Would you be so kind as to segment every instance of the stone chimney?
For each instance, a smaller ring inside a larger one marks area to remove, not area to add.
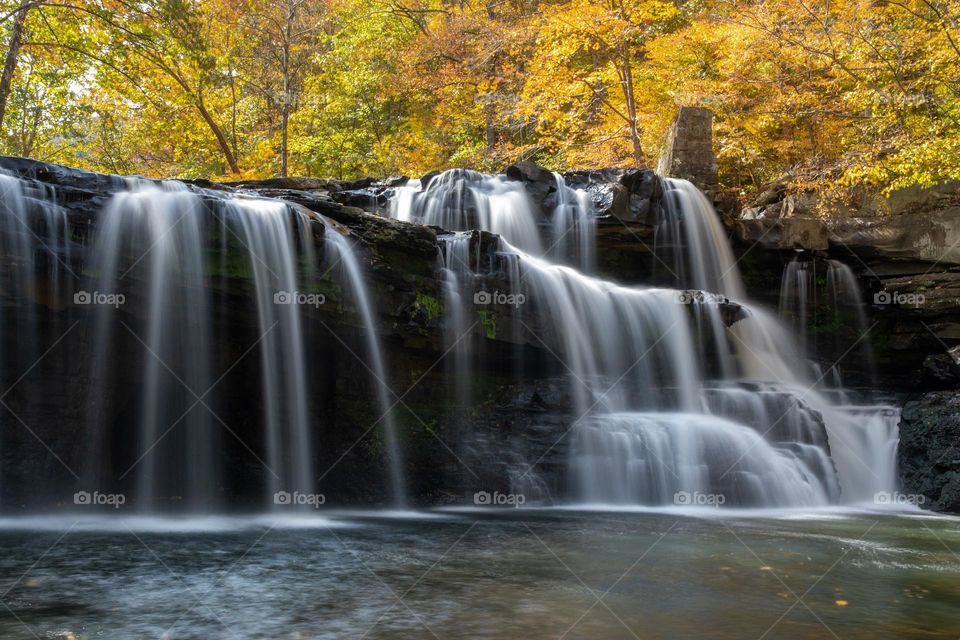
[[[708,195],[713,196],[717,193],[718,179],[716,159],[712,145],[712,124],[713,114],[710,109],[702,107],[681,107],[667,135],[665,147],[658,164],[658,172],[665,176],[681,178],[689,180]]]

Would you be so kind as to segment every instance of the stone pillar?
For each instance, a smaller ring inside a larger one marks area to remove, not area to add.
[[[690,180],[708,195],[716,195],[718,182],[716,159],[712,145],[712,124],[713,114],[710,109],[702,107],[681,107],[667,135],[665,147],[658,164],[658,171],[662,175]]]

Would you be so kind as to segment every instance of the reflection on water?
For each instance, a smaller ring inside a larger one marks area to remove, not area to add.
[[[407,517],[354,514],[314,520],[308,528],[263,519],[200,531],[185,526],[163,527],[141,522],[107,531],[86,525],[30,530],[6,527],[0,533],[0,638],[347,638],[559,638],[956,638],[960,633],[960,522],[954,519],[868,514],[828,514],[805,517],[704,519],[668,513],[481,510]]]

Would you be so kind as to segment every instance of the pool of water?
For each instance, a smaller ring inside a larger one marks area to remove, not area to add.
[[[55,518],[0,519],[0,637],[5,638],[511,638],[843,638],[959,638],[960,629],[960,519],[861,512],[785,513],[749,516],[703,512],[704,517],[682,512],[621,512],[605,510],[480,510],[415,513],[332,513],[312,519],[218,518],[199,520]]]

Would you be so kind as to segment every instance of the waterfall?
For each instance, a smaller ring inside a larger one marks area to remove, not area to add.
[[[387,376],[372,305],[360,264],[347,238],[335,231],[326,235],[326,243],[333,255],[327,261],[342,267],[343,278],[351,292],[364,327],[370,361],[378,403],[381,414],[378,420],[382,425],[388,456],[388,463],[390,471],[390,487],[393,497],[393,504],[397,507],[405,507],[407,503],[407,494],[405,478],[403,470],[404,463],[395,423]],[[329,227],[334,226],[327,220]]]
[[[568,371],[575,410],[571,418],[570,473],[576,497],[587,502],[663,504],[688,494],[721,493],[726,506],[807,506],[862,499],[866,489],[891,490],[890,421],[866,430],[850,421],[858,412],[874,423],[875,411],[868,407],[840,408],[814,390],[816,383],[794,365],[802,353],[785,327],[769,312],[749,302],[721,223],[704,195],[687,181],[668,179],[656,234],[656,252],[670,269],[678,290],[613,284],[556,263],[525,249],[539,243],[502,233],[497,265],[472,264],[466,233],[445,242],[443,279],[449,301],[469,299],[489,272],[500,271],[509,283],[511,293],[525,296],[524,313],[540,322],[533,340],[546,346]],[[461,230],[477,220],[475,201],[430,188],[395,196],[390,209],[409,210],[399,199],[410,197],[415,212],[440,211]],[[561,226],[572,230],[569,195],[557,178],[558,210],[540,245],[557,240]],[[527,205],[500,210],[500,229],[532,228],[536,219]],[[498,177],[470,173],[471,190],[495,192],[503,181]],[[425,222],[422,212],[395,216]],[[883,464],[883,473],[875,474],[868,465]],[[798,292],[792,298],[806,301],[806,294]],[[429,221],[443,225],[438,214]],[[787,280],[800,281],[796,271]]]
[[[314,493],[314,480],[307,406],[305,351],[300,307],[293,298],[298,293],[297,249],[291,226],[291,210],[285,202],[235,198],[226,202],[223,223],[247,250],[254,281],[254,290],[259,326],[263,397],[267,437],[268,467],[270,481],[269,500],[280,491]]]
[[[710,415],[681,413],[615,413],[585,421],[576,431],[572,466],[585,501],[618,504],[674,504],[698,506],[696,495],[712,495],[719,506],[727,503],[744,506],[812,506],[826,504],[829,497],[820,475],[824,470],[810,467],[788,449],[774,447],[752,428]]]
[[[0,401],[4,402],[0,409],[0,504],[4,487],[4,448],[11,429],[21,430],[20,418],[10,407],[18,397],[25,406],[36,406],[42,402],[42,391],[31,384],[49,366],[63,359],[61,355],[44,353],[47,347],[41,344],[41,334],[48,333],[62,337],[73,329],[74,322],[68,302],[78,271],[75,261],[77,244],[72,237],[66,208],[58,202],[57,193],[52,186],[19,179],[0,170]]]
[[[387,210],[396,219],[439,226],[437,272],[454,405],[468,409],[476,401],[469,380],[486,335],[516,346],[506,368],[519,384],[526,380],[524,359],[536,348],[544,355],[538,366],[567,375],[565,444],[569,496],[582,502],[625,504],[699,504],[699,495],[715,506],[808,506],[860,501],[895,487],[898,412],[879,402],[857,403],[854,393],[819,391],[827,375],[841,387],[840,369],[824,367],[815,376],[798,366],[812,317],[824,303],[837,322],[865,332],[865,313],[853,271],[838,261],[821,261],[823,293],[818,291],[817,262],[790,262],[784,274],[780,319],[748,299],[723,227],[706,198],[685,180],[665,180],[654,245],[658,263],[670,270],[674,287],[625,286],[590,275],[596,257],[595,213],[587,191],[572,188],[556,173],[543,211],[533,205],[524,183],[470,171],[454,170],[395,188]],[[351,302],[363,339],[383,443],[386,482],[395,505],[407,504],[405,465],[374,297],[352,239],[328,219],[285,202],[138,179],[122,181],[91,228],[92,245],[85,251],[72,239],[79,226],[51,188],[0,174],[4,208],[0,215],[0,332],[0,367],[5,381],[28,367],[54,332],[73,318],[92,321],[82,344],[92,372],[85,408],[88,424],[81,487],[131,486],[132,504],[146,511],[212,512],[226,508],[224,497],[239,482],[274,510],[277,494],[316,491],[318,454],[324,447],[316,429],[315,365],[308,356],[321,310],[311,311],[298,300],[325,285],[313,246],[323,226],[323,261]],[[551,493],[534,460],[516,448],[501,460],[511,485],[544,496]],[[255,415],[220,415],[238,393],[251,396],[259,407]],[[251,359],[238,378],[224,379],[245,347]],[[230,446],[247,451],[239,470],[225,452]],[[487,291],[493,281],[506,291]],[[500,234],[498,241],[475,230]]]
[[[279,201],[245,198],[206,200],[187,190],[163,190],[152,187],[117,194],[107,207],[100,223],[92,268],[98,275],[96,292],[107,293],[118,291],[121,279],[140,281],[147,292],[142,345],[144,352],[142,411],[138,421],[137,505],[146,510],[156,509],[161,496],[180,495],[191,510],[208,511],[217,508],[216,490],[222,481],[216,456],[226,424],[214,424],[217,388],[213,384],[210,344],[212,306],[204,245],[208,236],[214,235],[221,251],[219,266],[222,281],[229,266],[249,276],[256,321],[256,350],[259,354],[265,451],[265,502],[276,509],[275,496],[281,492],[313,494],[315,481],[310,417],[308,409],[306,351],[302,311],[296,299],[303,280],[313,275],[313,253],[308,214]],[[377,340],[370,302],[353,251],[333,233],[326,237],[360,310],[369,340]],[[102,306],[97,309],[98,379],[104,380],[118,330],[119,308]],[[394,492],[404,494],[391,415],[384,417],[390,445]],[[369,349],[375,376],[384,379],[381,348],[374,342]],[[90,459],[92,468],[100,467],[99,445]],[[93,424],[103,414],[102,408],[95,408]],[[388,405],[383,391],[379,397],[381,408]],[[139,333],[124,323],[127,331]]]
[[[842,370],[855,371],[868,383],[875,379],[874,359],[869,339],[862,339],[868,332],[865,307],[855,274],[849,266],[837,260],[802,259],[797,257],[785,265],[781,281],[779,308],[780,319],[794,331],[801,356],[817,359],[835,358],[844,354],[852,341],[858,340],[858,347],[855,351],[860,357],[854,365],[844,358],[832,365],[826,385],[842,395],[842,386],[839,382]],[[816,329],[822,325],[829,326],[833,341],[826,341]],[[818,269],[822,277],[817,278]]]
[[[593,271],[596,227],[594,207],[587,190],[570,188],[561,174],[553,173],[552,209],[542,221],[522,183],[463,169],[451,169],[431,178],[423,188],[423,180],[410,180],[406,185],[394,188],[385,214],[395,219],[440,227],[448,231],[482,230],[497,234],[514,246],[531,255],[542,257],[548,254],[557,262],[577,265],[585,274]],[[541,230],[541,226],[550,229],[548,233]]]
[[[464,292],[468,289],[465,280],[473,278],[473,271],[470,266],[470,245],[472,238],[470,233],[460,232],[437,237],[441,244],[439,260],[445,313],[444,334],[447,349],[452,349],[452,358],[448,360],[448,375],[454,382],[453,405],[462,411],[468,410],[471,400],[470,377],[470,366],[472,359],[469,313],[469,304],[473,301],[467,299]]]
[[[779,313],[781,320],[793,329],[797,338],[801,354],[807,352],[807,325],[809,310],[815,290],[813,286],[813,273],[810,262],[795,258],[786,265],[781,280],[779,307]]]
[[[257,322],[266,449],[267,505],[278,491],[312,492],[313,477],[306,390],[305,350],[299,307],[285,298],[298,290],[297,251],[291,227],[291,209],[284,202],[248,199],[204,201],[199,195],[167,182],[164,190],[151,185],[116,194],[105,209],[98,226],[91,267],[96,276],[90,295],[131,297],[127,304],[97,305],[95,378],[98,382],[97,398],[107,399],[111,369],[125,366],[117,340],[133,338],[143,363],[135,471],[137,506],[147,512],[160,508],[162,500],[179,495],[189,510],[205,512],[218,508],[217,489],[221,482],[217,454],[226,425],[213,409],[218,403],[211,353],[213,303],[208,287],[206,240],[211,225],[222,243],[228,235],[245,254],[244,269],[251,273]],[[117,435],[103,432],[100,426],[106,406],[91,407],[91,430],[95,444],[89,462],[93,471],[104,467],[100,454]]]
[[[854,272],[848,265],[836,260],[829,260],[827,274],[827,290],[828,298],[832,304],[835,322],[842,323],[845,318],[852,317],[857,336],[865,336],[868,330],[866,314],[866,306],[862,298],[861,290]],[[869,340],[864,339],[859,341],[859,351],[861,356],[860,369],[868,382],[875,382],[876,376],[875,365],[873,353]],[[839,348],[835,345],[834,352]]]
[[[593,268],[595,245],[595,220],[592,204],[586,191],[569,188],[562,175],[554,171],[556,205],[552,213],[551,229],[552,233],[552,255],[557,262],[565,262],[575,257],[581,271],[585,273],[591,273]]]
[[[664,179],[665,196],[660,218],[655,233],[655,245],[664,262],[672,263],[678,287],[685,287],[724,295],[737,300],[745,299],[744,287],[723,227],[707,197],[688,181],[676,179]],[[667,248],[661,252],[660,246]]]
[[[149,187],[117,194],[104,209],[93,251],[92,271],[98,275],[87,291],[78,292],[78,303],[96,304],[96,358],[93,377],[101,383],[96,392],[98,398],[108,398],[107,370],[115,365],[115,332],[123,331],[122,339],[132,337],[142,353],[142,396],[140,400],[136,504],[145,511],[158,509],[161,496],[182,495],[189,510],[206,511],[215,506],[216,432],[207,408],[194,402],[211,386],[209,295],[205,292],[200,199],[190,192]],[[100,427],[101,413],[90,418],[94,450],[88,460],[90,474],[102,467],[100,452],[110,445]],[[145,323],[142,327],[120,309],[128,303],[122,290],[134,289],[139,297],[129,303],[142,306]],[[179,427],[166,439],[172,424]]]
[[[525,250],[537,255],[542,253],[543,247],[531,201],[522,183],[463,169],[452,169],[435,176],[423,188],[420,181],[413,181],[394,194],[387,213],[396,219],[437,226],[449,231],[463,231],[473,229],[487,230],[509,239]]]

